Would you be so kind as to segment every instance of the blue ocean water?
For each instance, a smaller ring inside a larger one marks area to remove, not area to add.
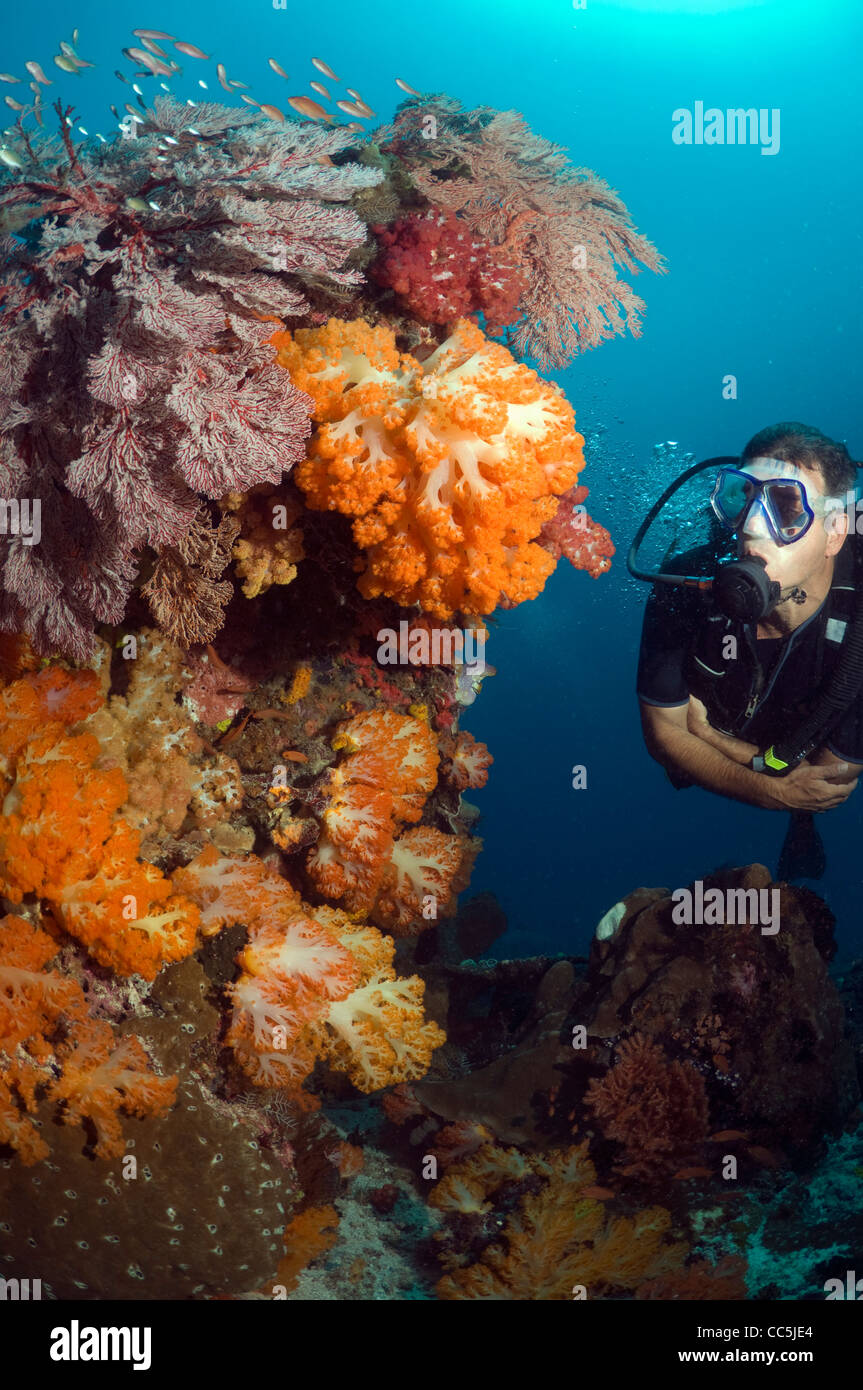
[[[718,799],[697,789],[676,793],[643,748],[633,684],[641,613],[647,593],[626,577],[623,558],[640,515],[666,480],[652,462],[654,445],[670,439],[697,457],[736,452],[757,429],[783,418],[815,424],[859,455],[861,189],[858,173],[860,12],[853,0],[811,3],[674,0],[506,0],[439,0],[431,6],[380,0],[371,8],[332,0],[326,10],[289,3],[130,5],[47,2],[6,16],[1,67],[12,72],[34,57],[76,103],[84,127],[110,134],[109,101],[121,105],[129,94],[111,75],[134,26],[165,28],[229,63],[232,76],[261,82],[270,55],[306,85],[309,55],[320,55],[386,119],[399,101],[396,75],[424,91],[446,91],[466,104],[518,109],[536,132],[569,148],[574,163],[593,169],[621,193],[637,225],[669,260],[666,277],[643,273],[634,283],[648,304],[643,337],[613,339],[557,374],[589,439],[589,512],[610,529],[619,549],[611,574],[596,582],[561,563],[539,600],[498,616],[487,652],[497,671],[463,721],[496,757],[489,785],[478,794],[485,844],[470,889],[495,893],[510,919],[506,951],[584,950],[605,908],[640,884],[678,886],[724,862],[776,864],[787,818]],[[860,792],[819,821],[829,860],[821,890],[838,917],[842,952],[860,950]],[[780,147],[774,155],[752,146],[678,146],[671,141],[673,111],[696,104],[780,110]],[[98,66],[80,78],[59,77],[49,57],[79,27],[79,52]],[[191,58],[179,96],[220,99],[220,90],[202,93]],[[571,789],[573,764],[587,767],[587,789]],[[722,399],[725,375],[738,378],[737,400]],[[279,100],[281,79],[268,75],[266,100]]]

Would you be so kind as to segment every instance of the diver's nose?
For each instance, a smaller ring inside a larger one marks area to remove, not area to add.
[[[770,532],[766,520],[762,503],[759,498],[754,498],[750,506],[741,529],[741,534],[759,539],[770,538]]]

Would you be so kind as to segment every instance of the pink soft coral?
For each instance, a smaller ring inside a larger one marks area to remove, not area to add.
[[[517,317],[518,304],[526,288],[526,275],[511,247],[495,247],[472,235],[468,225],[455,216],[431,211],[410,214],[389,226],[372,227],[382,250],[368,272],[372,281],[394,292],[401,306],[412,316],[429,323],[446,325],[481,312],[486,318],[489,333],[496,334]]]

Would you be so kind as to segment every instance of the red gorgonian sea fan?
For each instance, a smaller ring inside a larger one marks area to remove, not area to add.
[[[526,286],[513,317],[512,349],[535,360],[542,371],[568,364],[576,354],[626,330],[638,336],[644,303],[618,274],[617,266],[636,273],[641,265],[660,272],[665,262],[650,241],[637,230],[621,197],[592,171],[570,165],[565,148],[534,135],[518,112],[481,107],[463,111],[459,102],[445,96],[429,96],[402,103],[392,124],[374,131],[375,142],[385,155],[396,156],[419,192],[435,208],[458,216],[472,236],[504,255],[513,255],[526,274]]]
[[[311,402],[275,364],[266,315],[289,319],[328,310],[363,277],[346,260],[365,239],[365,226],[347,203],[355,192],[380,181],[381,171],[330,159],[356,142],[351,133],[288,122],[279,128],[253,114],[208,103],[188,107],[161,96],[136,127],[136,138],[74,146],[63,106],[57,105],[62,137],[27,134],[21,123],[8,145],[22,168],[0,173],[0,227],[17,233],[0,241],[0,496],[41,501],[41,539],[34,545],[22,535],[5,536],[0,577],[0,631],[26,631],[37,649],[85,659],[92,654],[94,625],[121,621],[143,546],[172,557],[149,584],[155,612],[176,639],[208,640],[218,628],[224,594],[206,568],[188,587],[176,579],[193,523],[206,526],[199,501],[278,480],[303,456]],[[158,576],[171,570],[172,588],[160,595]]]

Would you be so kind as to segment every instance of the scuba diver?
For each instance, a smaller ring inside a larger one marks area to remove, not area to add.
[[[846,448],[810,426],[788,421],[760,431],[739,456],[710,459],[688,470],[667,489],[645,518],[629,553],[629,572],[654,584],[644,616],[637,680],[645,745],[677,789],[694,785],[763,809],[792,812],[778,870],[778,878],[822,877],[826,859],[812,816],[842,804],[854,789],[863,766],[863,569],[855,525],[856,467]],[[649,524],[686,479],[706,469],[716,476],[711,497],[711,541],[648,574],[637,566],[637,551]]]

